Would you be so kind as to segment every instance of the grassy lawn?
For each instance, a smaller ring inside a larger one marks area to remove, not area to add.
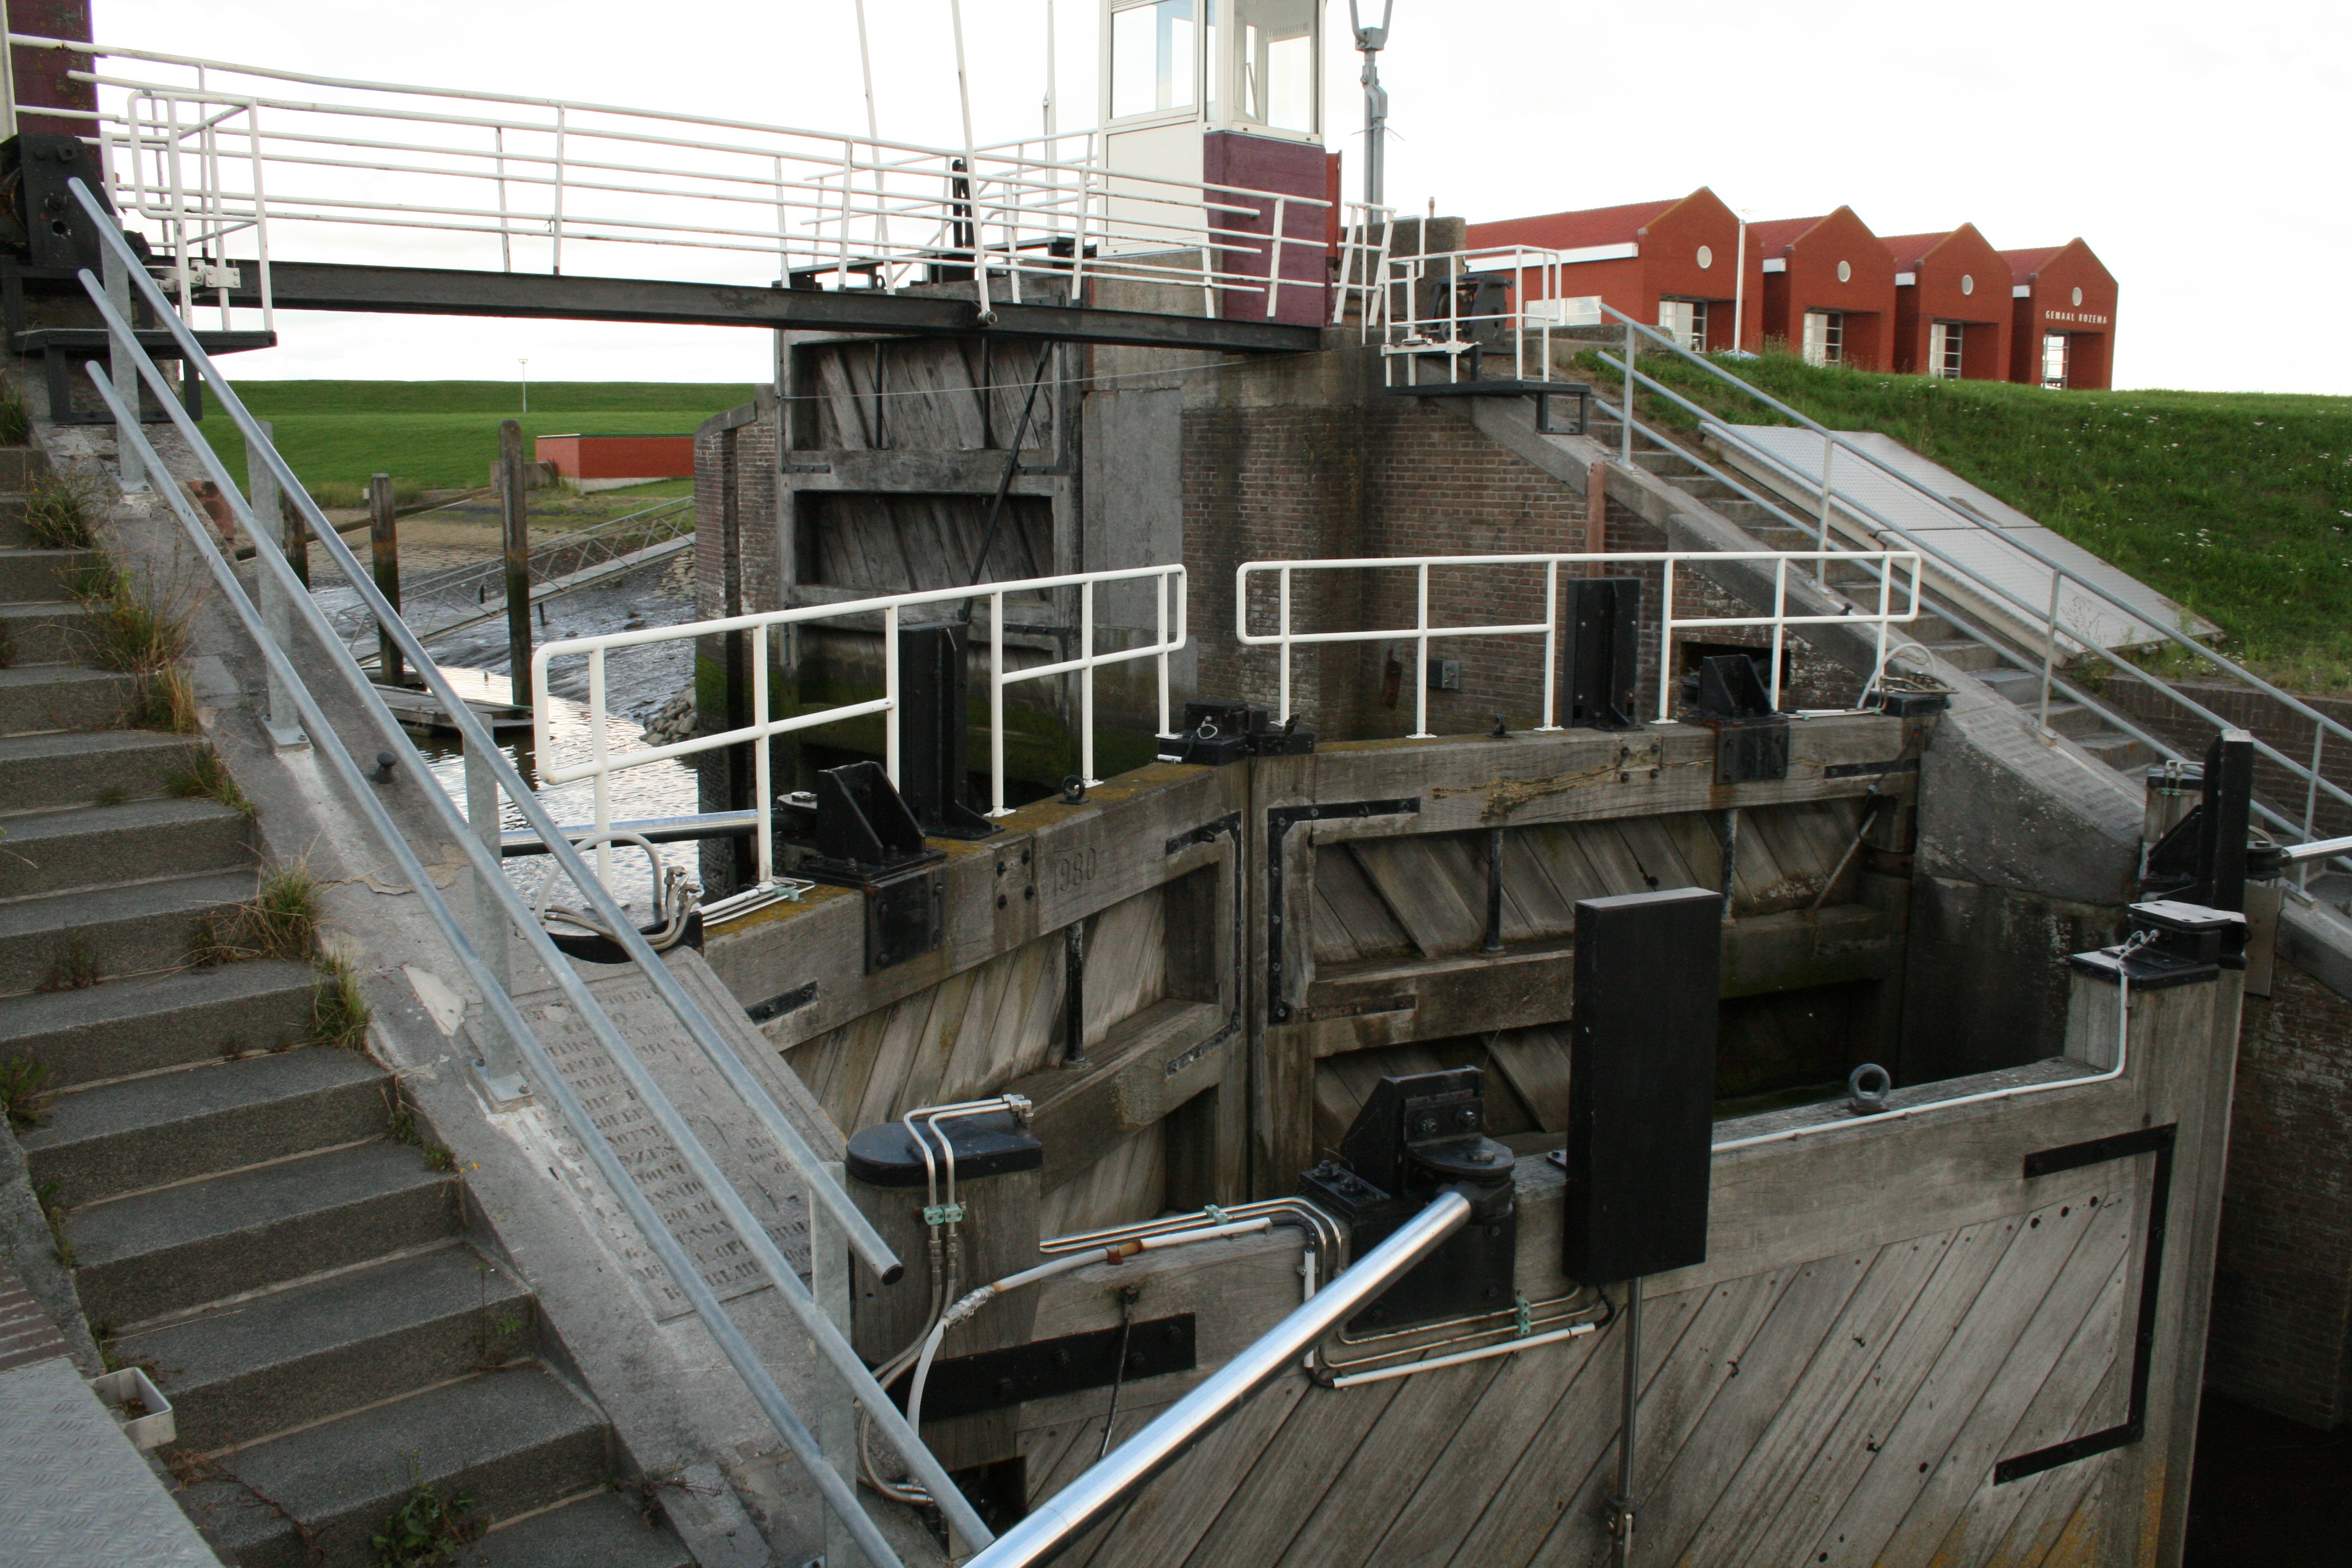
[[[2002,384],[1948,381],[1810,366],[1788,353],[1721,363],[1774,396],[1832,428],[1877,430],[1905,443],[2225,628],[2221,649],[2294,689],[2332,693],[2352,690],[2352,396],[2173,392],[2063,393]],[[1696,367],[1660,353],[1643,356],[1643,370],[1728,420],[1749,424],[1786,422]],[[1696,420],[1652,396],[1647,410],[1662,423],[1691,430]],[[1585,365],[1605,392],[1616,378],[1588,353]]]
[[[499,421],[519,416],[526,440],[545,433],[688,434],[711,415],[751,400],[750,384],[550,383],[530,387],[530,414],[520,415],[520,388],[511,383],[464,382],[254,381],[235,384],[255,416],[273,422],[277,445],[324,505],[354,505],[372,473],[389,472],[404,499],[419,489],[484,486],[497,454]],[[226,416],[208,408],[202,428],[233,474],[244,474],[244,441]]]

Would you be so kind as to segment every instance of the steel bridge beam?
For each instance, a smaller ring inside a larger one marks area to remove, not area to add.
[[[360,265],[278,261],[271,264],[274,303],[278,309],[623,321],[957,337],[991,337],[1247,353],[1305,353],[1321,346],[1321,328],[1272,322],[1055,305],[996,302],[994,325],[983,325],[971,300],[876,291],[740,287],[708,283]],[[258,289],[249,285],[231,295],[236,305],[259,307]]]

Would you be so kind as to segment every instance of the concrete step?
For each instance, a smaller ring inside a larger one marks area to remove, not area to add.
[[[95,803],[103,793],[119,790],[121,799],[154,798],[165,795],[168,776],[184,768],[190,751],[198,744],[193,738],[143,731],[105,730],[0,738],[0,799],[8,810],[32,810]]]
[[[0,900],[32,897],[69,889],[107,886],[129,878],[190,875],[254,863],[247,822],[241,814],[207,798],[140,800],[117,805],[70,807],[1,818],[6,853],[0,853]]]
[[[20,1136],[36,1183],[57,1182],[56,1199],[68,1207],[382,1135],[389,1114],[390,1083],[383,1069],[357,1053],[331,1047],[309,1047],[140,1079],[61,1095],[49,1107],[47,1123]]]
[[[93,1321],[121,1327],[435,1242],[456,1234],[458,1219],[456,1177],[429,1169],[415,1146],[383,1141],[340,1149],[115,1200],[76,1212],[67,1223],[78,1264],[75,1278],[84,1311]]]
[[[0,1037],[10,1053],[28,1056],[49,1068],[48,1087],[58,1089],[221,1058],[234,1053],[261,1053],[309,1042],[320,974],[308,964],[258,959],[99,986],[0,998]]]
[[[2116,731],[2106,731],[2084,737],[2078,742],[2085,752],[2119,772],[2130,774],[2161,760],[2157,751],[2134,738]]]
[[[649,1526],[630,1497],[609,1493],[583,1499],[497,1531],[473,1544],[465,1558],[468,1568],[577,1568],[589,1563],[600,1568],[693,1568],[694,1558],[667,1525]]]
[[[40,602],[0,604],[0,657],[10,667],[68,663],[85,655],[91,645],[87,628],[89,617],[80,607],[68,601],[53,599]]]
[[[2015,668],[1990,669],[1977,677],[1979,682],[2011,702],[2039,708],[2040,677],[2037,672]]]
[[[184,963],[205,921],[222,921],[256,891],[257,877],[251,869],[212,873],[64,893],[0,904],[0,995],[78,986],[113,977],[143,976]]]
[[[473,1503],[467,1519],[478,1526],[545,1508],[604,1484],[611,1472],[609,1437],[602,1417],[543,1368],[531,1366],[481,1375],[219,1458],[215,1463],[245,1483],[208,1480],[183,1493],[181,1501],[226,1559],[246,1568],[358,1568],[383,1562],[370,1543],[417,1485],[430,1485],[446,1504],[464,1493]],[[692,1561],[674,1555],[608,1555],[604,1545],[622,1540],[620,1522],[657,1542],[667,1535],[608,1507],[580,1517],[570,1531],[580,1550],[560,1561],[569,1568],[602,1568]],[[487,1555],[495,1536],[442,1560],[467,1565],[514,1560]],[[552,1529],[533,1519],[516,1528],[532,1531],[517,1545],[533,1547]],[[585,1498],[544,1517],[555,1521],[593,1500],[625,1504],[625,1498]],[[254,1499],[256,1491],[281,1505],[292,1521]]]
[[[131,677],[115,672],[66,666],[37,666],[0,668],[0,737],[39,731],[111,729],[122,726],[137,683]]]
[[[54,601],[65,596],[65,585],[73,574],[98,562],[97,552],[84,550],[0,549],[0,603]]]
[[[153,1363],[155,1381],[175,1405],[179,1442],[200,1452],[248,1443],[517,1361],[532,1353],[535,1302],[528,1290],[462,1243],[297,1284],[182,1322],[117,1339],[110,1347],[119,1357]],[[385,1447],[378,1457],[400,1468],[400,1447]],[[302,1433],[303,1440],[324,1444],[322,1430]]]
[[[2077,739],[2112,732],[2103,717],[2095,710],[2084,705],[2055,700],[2054,696],[2046,717],[2049,728],[2056,733]]]
[[[1999,668],[2002,662],[1997,651],[1966,638],[1947,641],[1927,642],[1922,637],[1923,645],[1946,662],[1964,671],[1976,672],[1990,670]]]

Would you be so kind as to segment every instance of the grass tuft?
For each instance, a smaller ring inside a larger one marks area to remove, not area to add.
[[[30,484],[25,504],[25,521],[34,548],[87,550],[94,545],[92,517],[95,506],[90,487],[81,479],[53,474],[37,477]],[[5,441],[5,403],[0,403],[0,444],[15,444]]]
[[[28,407],[21,396],[5,377],[0,377],[0,445],[23,446],[29,444],[31,433],[31,419]]]
[[[319,962],[322,976],[313,995],[312,1033],[318,1042],[356,1051],[364,1048],[372,1012],[355,972],[342,959],[329,957]]]
[[[53,1237],[53,1250],[57,1262],[69,1269],[78,1267],[77,1254],[65,1227],[65,1206],[58,1196],[60,1182],[53,1179],[38,1184],[35,1189],[36,1198]]]
[[[316,957],[320,913],[319,891],[305,865],[299,861],[267,872],[255,897],[240,907],[241,923],[262,956],[308,963]]]
[[[197,705],[192,683],[181,668],[172,667],[136,678],[127,717],[131,727],[182,735],[194,735],[200,728]]]
[[[28,1056],[21,1054],[0,1058],[0,1107],[11,1126],[36,1127],[46,1124],[46,1110],[54,1096],[45,1089],[50,1072],[47,1065]]]
[[[217,753],[206,747],[191,748],[184,766],[166,774],[164,781],[166,791],[174,797],[184,799],[208,798],[240,814],[249,821],[257,817],[257,807],[244,795]]]
[[[43,994],[89,988],[99,984],[100,976],[97,960],[79,936],[68,936],[64,952],[54,962],[48,973],[36,989]]]
[[[89,641],[88,657],[98,668],[145,677],[154,676],[171,668],[186,647],[186,617],[163,609],[152,598],[139,591],[117,563],[102,556],[73,574],[67,590],[89,619],[81,635]]]
[[[376,1568],[431,1568],[456,1562],[461,1550],[480,1533],[479,1524],[469,1517],[475,1509],[471,1492],[458,1491],[445,1499],[431,1483],[415,1479],[409,1493],[373,1538]],[[416,1467],[412,1456],[410,1462],[414,1479]]]

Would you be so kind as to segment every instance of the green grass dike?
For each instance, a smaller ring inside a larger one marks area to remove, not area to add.
[[[2218,649],[2289,689],[2317,694],[2352,691],[2352,397],[2159,391],[2084,393],[1814,367],[1784,352],[1718,363],[1831,428],[1877,430],[1910,447],[2224,628]],[[1641,356],[1640,369],[1729,422],[1789,423],[1694,365],[1658,353]],[[1645,394],[1645,416],[1686,432],[1696,429],[1693,416]],[[1583,367],[1606,395],[1619,378],[1588,353]],[[2185,656],[2167,662],[2172,673],[2189,674]]]
[[[358,504],[373,472],[391,473],[404,496],[425,489],[482,487],[497,455],[500,420],[519,417],[526,439],[554,433],[688,435],[707,417],[752,400],[751,384],[547,383],[530,386],[530,414],[520,414],[521,389],[513,382],[236,381],[236,389],[256,417],[272,422],[276,444],[316,498],[329,506]],[[233,474],[245,474],[243,437],[225,415],[209,406],[201,427]]]

